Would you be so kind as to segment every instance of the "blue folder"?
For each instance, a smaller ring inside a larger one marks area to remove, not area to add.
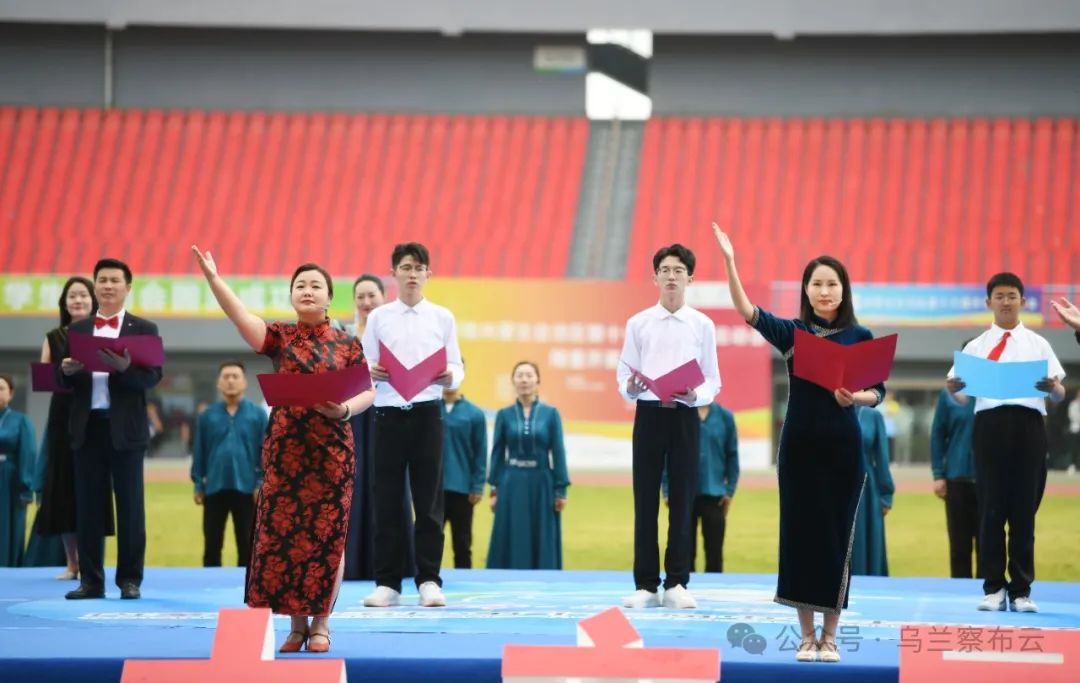
[[[1048,373],[1048,360],[1009,362],[991,361],[980,357],[956,351],[954,355],[954,374],[967,385],[962,393],[971,396],[997,400],[1027,398],[1044,398],[1049,394],[1035,389],[1035,384],[1046,377]]]

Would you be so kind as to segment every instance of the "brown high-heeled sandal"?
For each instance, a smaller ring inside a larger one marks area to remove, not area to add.
[[[278,653],[295,653],[301,651],[310,638],[310,633],[307,631],[302,632],[298,631],[291,631],[280,648]],[[294,640],[293,636],[299,636],[299,640]]]
[[[316,632],[309,633],[307,644],[307,651],[314,653],[324,653],[329,652],[331,643],[330,635],[329,632],[324,633]],[[320,638],[326,640],[325,645],[323,645],[314,641],[315,638]]]

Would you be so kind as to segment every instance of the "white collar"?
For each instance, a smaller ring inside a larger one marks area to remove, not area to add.
[[[996,339],[1000,339],[1007,331],[1011,337],[1015,337],[1019,333],[1026,330],[1022,321],[1019,321],[1016,327],[1010,330],[1007,330],[998,326],[995,322],[991,326],[990,331],[994,334]]]
[[[673,312],[664,307],[662,303],[658,302],[653,308],[654,314],[657,318],[662,319],[670,316],[683,321],[687,321],[692,310],[685,302],[677,311]]]

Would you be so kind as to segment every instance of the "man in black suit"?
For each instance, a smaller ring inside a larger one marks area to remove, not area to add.
[[[116,498],[118,554],[116,582],[124,599],[140,598],[146,540],[143,477],[143,462],[150,436],[145,393],[162,379],[162,367],[135,367],[127,350],[121,355],[102,349],[99,359],[112,368],[111,372],[88,372],[80,362],[64,354],[57,379],[74,391],[69,428],[75,463],[77,534],[80,586],[66,594],[67,599],[104,598],[104,541],[106,525],[102,512],[110,508],[105,504],[114,489]],[[102,259],[94,267],[94,288],[99,304],[96,318],[72,323],[70,332],[113,338],[135,335],[158,335],[156,324],[127,313],[123,305],[131,290],[132,274],[126,263],[113,259]]]

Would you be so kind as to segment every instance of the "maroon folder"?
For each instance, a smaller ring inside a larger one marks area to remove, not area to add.
[[[274,373],[256,375],[267,404],[273,406],[310,407],[321,402],[342,403],[372,387],[369,366],[364,363],[340,370],[317,373]]]
[[[162,337],[155,335],[138,335],[122,336],[117,338],[97,337],[86,333],[70,332],[69,337],[69,352],[72,358],[81,362],[89,372],[115,372],[115,370],[101,361],[97,352],[102,349],[109,349],[122,356],[125,349],[130,353],[133,365],[140,367],[162,367],[165,359]]]
[[[897,340],[896,334],[845,346],[797,329],[795,333],[793,374],[797,377],[809,381],[830,391],[843,388],[853,392],[863,390],[885,381],[890,374],[894,359]]]
[[[31,383],[32,391],[39,392],[64,393],[72,393],[71,389],[59,385],[55,374],[56,366],[51,363],[33,362],[31,365]]]
[[[407,403],[433,383],[447,368],[447,355],[445,347],[441,348],[433,354],[411,368],[406,368],[396,356],[380,341],[379,350],[379,363],[389,374],[389,383]]]
[[[701,385],[705,380],[701,367],[696,360],[691,360],[661,376],[654,379],[646,376],[638,370],[629,366],[632,371],[660,401],[667,403],[671,402],[676,394],[684,393]]]

